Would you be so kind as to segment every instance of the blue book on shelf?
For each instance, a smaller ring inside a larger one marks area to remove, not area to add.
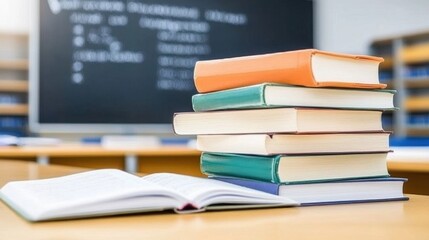
[[[18,128],[23,128],[27,125],[27,121],[25,117],[17,116],[0,116],[0,129],[7,128],[7,129]]]
[[[303,206],[337,204],[386,201],[408,200],[408,197],[404,196],[403,191],[403,184],[408,179],[388,177],[378,178],[368,178],[326,182],[298,184],[279,184],[261,181],[247,179],[228,177],[212,177],[212,178],[237,185],[292,199],[298,202]]]
[[[429,146],[429,137],[405,137],[401,138],[397,137],[393,137],[389,139],[390,145],[391,146],[420,146],[418,147],[427,146],[425,147]]]

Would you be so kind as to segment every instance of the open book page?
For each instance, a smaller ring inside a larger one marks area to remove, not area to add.
[[[96,170],[57,178],[38,180],[11,182],[1,189],[2,197],[7,199],[18,211],[30,219],[41,217],[48,217],[52,217],[64,215],[75,215],[77,210],[83,215],[87,211],[92,213],[103,210],[114,212],[116,207],[121,210],[132,207],[135,207],[131,201],[136,199],[136,197],[165,196],[177,196],[161,186],[145,181],[138,177],[119,170],[107,169],[109,170]],[[160,208],[159,201],[141,201],[140,205],[144,204],[146,208],[155,207]],[[167,207],[173,208],[185,204],[171,197],[170,197],[175,203],[168,201]]]
[[[247,188],[211,179],[201,178],[176,174],[166,173],[156,173],[158,174],[153,174],[143,177],[143,179],[160,185],[177,192],[185,197],[197,208],[202,208],[212,204],[265,204],[294,205],[295,202],[286,198],[273,195]]]

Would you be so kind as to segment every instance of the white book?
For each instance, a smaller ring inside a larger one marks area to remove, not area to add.
[[[159,173],[140,177],[118,170],[107,169],[103,170],[95,170],[56,178],[37,180],[18,181],[7,183],[0,191],[1,199],[26,219],[30,221],[38,221],[59,219],[78,218],[152,211],[160,211],[170,209],[180,212],[212,210],[234,208],[251,208],[258,207],[291,206],[298,205],[295,201],[258,191],[215,180],[168,173]]]
[[[201,151],[208,152],[248,154],[263,155],[286,154],[342,153],[379,152],[384,152],[389,151],[389,133],[335,133],[331,134],[260,134],[226,135],[197,135],[197,149]]]
[[[382,111],[371,111],[324,109],[294,108],[271,108],[269,109],[237,110],[225,111],[201,112],[191,112],[175,113],[173,120],[173,124],[175,133],[181,135],[225,134],[269,133],[317,133],[340,132],[379,132],[383,131],[381,121]]]

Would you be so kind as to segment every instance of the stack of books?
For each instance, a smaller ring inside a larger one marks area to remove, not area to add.
[[[386,158],[389,151],[389,133],[383,130],[381,118],[383,111],[394,110],[393,99],[394,91],[382,89],[386,86],[378,82],[378,64],[384,60],[376,57],[342,54],[309,49],[305,50],[196,62],[194,76],[195,84],[199,94],[193,96],[192,101],[195,112],[175,113],[173,123],[176,134],[183,135],[197,135],[197,148],[203,152],[201,158],[202,173],[220,180],[290,198],[304,205],[396,200],[406,200],[402,190],[405,179],[388,177]]]

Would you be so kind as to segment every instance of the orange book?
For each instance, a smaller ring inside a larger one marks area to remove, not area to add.
[[[199,93],[210,92],[246,86],[268,82],[273,83],[296,85],[310,87],[330,87],[353,88],[382,89],[387,86],[384,84],[380,84],[378,76],[378,66],[383,60],[382,58],[362,55],[353,55],[322,51],[314,49],[301,50],[259,55],[230,58],[214,60],[198,61],[195,66],[194,77],[195,85]]]

